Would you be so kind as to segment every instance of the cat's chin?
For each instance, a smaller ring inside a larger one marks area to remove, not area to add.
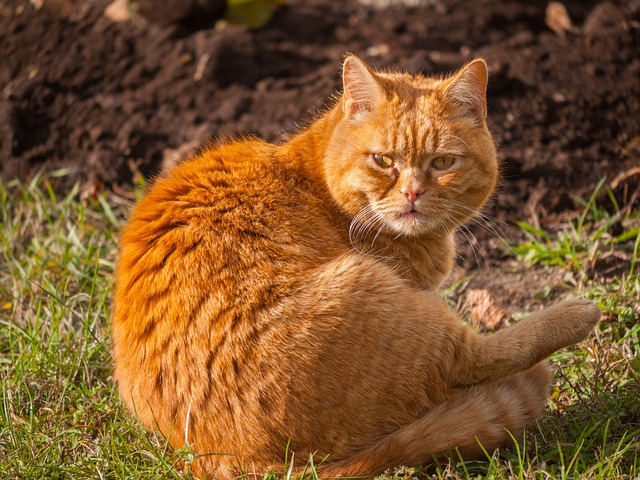
[[[387,224],[396,235],[412,236],[411,237],[423,235],[433,230],[433,226],[425,214],[413,210],[408,212],[402,213],[389,220]]]

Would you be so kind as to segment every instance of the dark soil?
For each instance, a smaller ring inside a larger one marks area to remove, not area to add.
[[[489,110],[490,126],[499,144],[504,177],[491,214],[506,225],[518,219],[548,226],[573,215],[580,208],[573,197],[588,197],[604,176],[621,206],[631,201],[639,183],[640,149],[640,1],[601,2],[574,0],[563,2],[574,26],[562,29],[546,17],[546,2],[504,1],[424,0],[418,8],[400,5],[376,9],[352,0],[290,0],[264,29],[253,32],[242,27],[214,28],[212,22],[153,23],[139,16],[120,24],[104,16],[105,0],[47,0],[39,10],[27,0],[4,0],[0,8],[0,166],[3,179],[27,178],[40,168],[68,168],[71,173],[57,188],[79,181],[90,188],[131,184],[137,171],[153,176],[167,151],[215,137],[223,137],[249,131],[276,143],[306,123],[339,86],[339,65],[346,51],[356,53],[375,65],[431,74],[451,71],[475,56],[485,57],[490,65]],[[482,253],[491,259],[497,249]]]

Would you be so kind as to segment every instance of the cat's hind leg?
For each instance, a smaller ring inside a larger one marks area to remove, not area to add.
[[[434,460],[443,460],[450,456],[468,459],[481,458],[484,454],[483,449],[490,452],[500,445],[508,443],[511,435],[516,437],[541,415],[549,395],[550,385],[550,374],[548,366],[541,362],[527,370],[497,381],[458,389],[451,397],[413,422],[399,429],[350,459],[327,465],[319,470],[321,478],[344,476],[372,476],[397,466],[419,466]]]

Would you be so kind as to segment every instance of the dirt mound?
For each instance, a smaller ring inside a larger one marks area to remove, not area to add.
[[[279,9],[267,27],[255,33],[240,27],[216,29],[200,21],[197,27],[153,24],[135,17],[129,22],[115,23],[104,16],[105,1],[47,2],[55,7],[36,9],[28,0],[9,0],[0,7],[0,159],[3,179],[26,178],[44,164],[48,168],[67,167],[74,175],[69,179],[110,184],[131,183],[136,169],[148,175],[156,171],[166,150],[191,142],[249,131],[272,141],[279,141],[308,121],[339,86],[339,64],[345,52],[357,53],[378,67],[398,67],[428,73],[451,71],[472,57],[485,56],[492,70],[489,95],[490,125],[500,144],[504,180],[495,210],[500,219],[553,219],[575,206],[570,197],[588,195],[602,177],[607,176],[621,201],[635,190],[640,176],[631,169],[640,165],[640,4],[636,2],[565,2],[566,9],[549,13],[541,1],[467,2],[460,0],[424,1],[418,6],[397,5],[377,9],[352,0],[337,2],[330,0],[291,1]]]

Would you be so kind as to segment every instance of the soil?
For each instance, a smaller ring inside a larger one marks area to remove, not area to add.
[[[105,16],[106,0],[4,0],[0,6],[0,166],[3,179],[27,179],[40,169],[66,168],[72,173],[55,186],[63,190],[78,181],[89,191],[132,184],[138,172],[150,177],[158,171],[164,155],[187,150],[212,137],[223,138],[247,131],[277,143],[306,124],[340,86],[339,65],[346,52],[354,52],[376,66],[433,74],[452,71],[471,58],[487,58],[491,72],[488,98],[490,127],[499,143],[503,180],[489,213],[512,236],[518,232],[510,227],[516,219],[550,228],[580,213],[581,206],[574,198],[588,198],[603,177],[619,206],[637,204],[640,172],[640,2],[633,0],[607,2],[568,0],[562,4],[509,0],[499,1],[432,0],[393,2],[387,8],[374,1],[291,0],[279,8],[266,26],[256,32],[240,26],[214,27],[215,17],[179,15],[135,15],[120,23]],[[504,254],[487,230],[475,229],[481,262],[492,265],[504,261]],[[473,270],[475,262],[470,252],[463,266]],[[602,202],[610,202],[610,195],[601,194]],[[513,279],[505,277],[504,285],[514,285]]]

